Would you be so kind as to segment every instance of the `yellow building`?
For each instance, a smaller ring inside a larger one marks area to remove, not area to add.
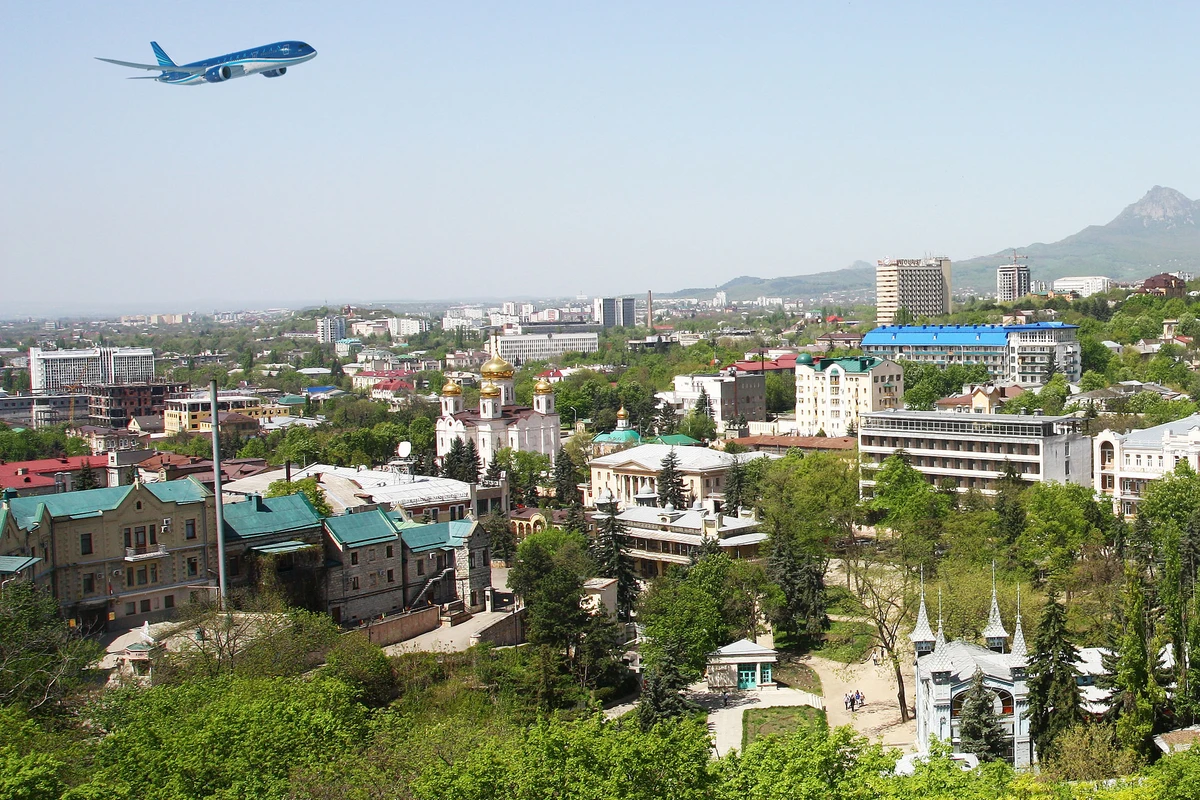
[[[209,419],[211,412],[209,396],[205,395],[182,398],[173,398],[165,400],[164,423],[164,432],[170,435],[186,432],[197,432],[203,430],[201,423]],[[218,410],[223,411],[233,411],[259,421],[269,415],[269,408],[263,403],[262,398],[252,395],[218,395]]]

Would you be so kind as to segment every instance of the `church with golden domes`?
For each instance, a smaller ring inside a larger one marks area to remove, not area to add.
[[[497,451],[506,447],[519,451],[545,454],[553,461],[560,447],[561,439],[560,417],[556,410],[553,386],[543,378],[534,385],[533,407],[517,405],[514,384],[514,367],[498,355],[494,355],[480,367],[482,379],[478,409],[465,410],[461,386],[451,381],[442,388],[441,397],[442,414],[436,423],[437,456],[441,460],[448,454],[455,438],[474,443],[485,468],[493,459]]]

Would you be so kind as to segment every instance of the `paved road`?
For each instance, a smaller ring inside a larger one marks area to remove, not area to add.
[[[708,727],[713,737],[715,755],[719,757],[726,755],[731,749],[740,749],[742,741],[744,712],[748,709],[806,705],[805,693],[786,688],[766,689],[730,693],[727,706],[722,694],[709,692],[702,682],[689,687],[687,694],[689,699],[708,709]]]

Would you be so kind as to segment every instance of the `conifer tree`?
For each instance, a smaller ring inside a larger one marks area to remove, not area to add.
[[[85,467],[79,472],[79,477],[74,484],[74,489],[79,491],[93,489],[98,487],[98,483],[95,474],[89,466],[87,466],[85,460]]]
[[[554,481],[555,501],[561,507],[576,505],[580,503],[576,466],[573,460],[564,448],[560,447],[556,457],[554,469]]]
[[[1035,632],[1033,651],[1028,660],[1028,717],[1031,737],[1040,761],[1049,760],[1054,750],[1054,743],[1063,732],[1082,721],[1079,690],[1076,681],[1077,672],[1073,665],[1079,659],[1079,652],[1067,636],[1065,610],[1052,587]]]
[[[575,503],[569,507],[563,528],[576,533],[587,535],[588,531],[588,523],[585,511],[581,503]]]
[[[469,440],[466,445],[464,451],[461,480],[468,483],[478,483],[482,468],[481,460],[474,440]]]
[[[678,509],[684,509],[686,498],[682,474],[679,469],[679,457],[674,447],[662,460],[657,478],[657,494],[659,505],[664,508],[669,504]]]
[[[1155,721],[1155,701],[1162,701],[1162,691],[1156,682],[1157,654],[1152,651],[1149,642],[1142,575],[1133,562],[1126,564],[1125,584],[1123,592],[1122,627],[1117,639],[1114,655],[1103,659],[1106,673],[1097,683],[1112,692],[1108,716],[1116,719],[1117,736],[1121,745],[1144,756],[1148,755]]]
[[[713,417],[710,399],[705,389],[701,387],[694,409],[698,412],[710,417]]]
[[[725,482],[725,506],[730,514],[736,516],[744,503],[747,486],[747,469],[742,460],[735,456],[726,473]]]
[[[484,480],[489,483],[494,484],[498,484],[502,477],[504,470],[504,466],[499,458],[493,458],[488,465],[484,475]]]
[[[1182,672],[1182,679],[1177,688],[1175,699],[1176,710],[1183,724],[1194,725],[1200,718],[1200,598],[1197,593],[1197,587],[1193,584],[1191,600],[1188,606],[1187,635],[1187,662]]]
[[[1006,460],[1002,477],[997,482],[997,490],[993,507],[996,513],[996,532],[1003,541],[1010,545],[1014,543],[1024,530],[1026,521],[1026,514],[1022,496],[1025,483],[1012,462]]]
[[[985,686],[983,672],[977,669],[970,688],[964,701],[959,719],[959,731],[961,751],[976,754],[982,762],[999,760],[1003,754],[1005,735],[994,708],[995,694]]]
[[[688,683],[682,671],[681,664],[683,656],[679,641],[664,642],[661,657],[648,670],[646,686],[639,701],[637,710],[639,723],[643,730],[648,730],[659,722],[688,713],[692,709],[681,693]]]
[[[627,532],[625,528],[617,518],[615,506],[609,505],[599,520],[596,537],[592,541],[589,549],[599,576],[617,579],[617,614],[622,619],[627,619],[636,599],[637,590],[636,581],[631,562],[622,556],[622,548]]]
[[[457,480],[461,480],[460,476],[464,470],[466,453],[463,440],[457,437],[452,440],[450,448],[442,463],[442,474],[448,477]]]
[[[654,418],[654,428],[659,436],[666,436],[676,433],[678,428],[678,420],[674,408],[668,403],[664,402],[658,409]]]
[[[823,567],[819,560],[805,551],[786,535],[772,537],[771,549],[767,562],[767,575],[781,590],[783,601],[772,615],[775,623],[783,630],[797,636],[815,636],[829,627]]]

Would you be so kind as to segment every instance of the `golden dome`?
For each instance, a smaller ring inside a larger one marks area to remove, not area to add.
[[[480,391],[480,397],[496,398],[500,397],[502,393],[500,387],[489,381],[482,384]]]
[[[541,378],[535,383],[533,391],[538,395],[542,395],[553,394],[554,390],[552,385],[546,378]]]
[[[442,388],[441,392],[442,396],[461,396],[462,392],[461,386],[454,381],[448,380]]]
[[[622,420],[628,419],[629,415],[626,409],[622,406],[617,413],[617,419]]]
[[[481,366],[481,375],[485,380],[506,379],[512,379],[515,370],[514,366],[496,354]]]

